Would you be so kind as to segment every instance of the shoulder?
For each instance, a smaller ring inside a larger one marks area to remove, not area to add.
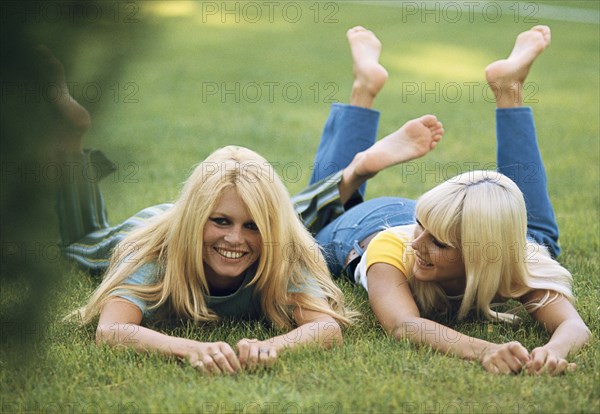
[[[387,253],[391,251],[397,254],[399,250],[404,251],[412,239],[412,236],[405,230],[404,226],[400,227],[396,227],[390,228],[381,232],[375,236],[368,246],[367,251],[368,256],[375,256],[381,253]]]
[[[550,254],[546,247],[534,242],[528,241],[525,256],[526,266],[530,277],[537,279],[549,278],[562,279],[566,281],[572,282],[572,276],[568,270],[564,267],[554,258]]]
[[[151,285],[157,283],[159,279],[160,272],[160,268],[156,262],[149,262],[141,265],[135,270],[127,277],[123,281],[124,284],[141,285]]]
[[[153,312],[150,308],[152,304],[148,301],[141,298],[138,293],[147,286],[155,285],[160,280],[160,267],[154,262],[150,262],[142,264],[138,267],[120,283],[121,287],[109,293],[109,296],[119,297],[130,302],[139,308],[145,318],[146,317],[152,316]]]
[[[288,286],[288,293],[294,294],[299,293],[307,294],[319,298],[327,298],[322,288],[319,283],[318,278],[307,270],[303,270],[298,277],[294,277],[290,279]]]
[[[397,239],[407,241],[412,238],[411,231],[415,226],[401,226],[391,227],[384,230],[379,233],[374,239]]]
[[[406,267],[404,263],[406,250],[412,239],[411,235],[407,230],[405,225],[400,227],[393,227],[381,232],[372,240],[367,249],[366,253],[366,269],[376,263],[386,263],[398,268],[406,275]]]

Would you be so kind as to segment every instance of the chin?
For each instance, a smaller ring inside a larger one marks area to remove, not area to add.
[[[249,266],[243,265],[245,266],[241,266],[234,268],[219,269],[217,272],[221,277],[233,278],[238,277],[246,271],[246,270]]]
[[[435,282],[436,280],[435,275],[432,271],[427,271],[421,268],[415,268],[417,269],[413,269],[413,273],[412,275],[415,279],[420,281],[423,282]]]

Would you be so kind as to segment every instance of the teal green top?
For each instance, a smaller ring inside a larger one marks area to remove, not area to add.
[[[264,316],[260,304],[260,296],[255,293],[255,284],[248,285],[254,276],[257,268],[257,262],[246,270],[244,279],[240,287],[233,293],[223,296],[216,296],[204,295],[207,307],[214,311],[218,316],[246,320],[259,320]],[[160,270],[156,263],[148,263],[143,265],[124,281],[124,284],[139,285],[152,285],[158,281]],[[124,290],[116,290],[113,295],[121,297],[131,302],[141,309],[144,318],[153,318],[156,309],[149,309],[153,305],[139,298]],[[303,292],[321,298],[325,297],[315,279],[311,279],[305,284],[300,286],[290,285],[288,292],[298,293]]]

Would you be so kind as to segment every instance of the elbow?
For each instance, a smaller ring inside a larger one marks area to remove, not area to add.
[[[133,323],[122,323],[113,322],[109,323],[99,323],[96,330],[95,340],[97,345],[105,344],[111,347],[119,345],[128,347],[131,346],[136,347],[140,339],[138,337],[140,326]]]
[[[377,318],[380,324],[387,334],[393,337],[397,340],[411,339],[419,333],[423,320],[419,316],[406,313],[399,314],[387,312],[376,309],[374,309]]]
[[[582,327],[583,337],[583,343],[584,345],[588,343],[592,340],[592,333],[591,331],[586,324],[582,321],[581,323]]]
[[[101,346],[99,345],[106,344],[112,346],[114,345],[115,337],[113,333],[114,329],[107,325],[98,324],[96,331],[95,338],[96,345]]]
[[[408,339],[413,343],[416,339],[420,331],[419,326],[419,322],[415,320],[404,320],[394,323],[393,326],[388,331],[395,339],[399,341]]]
[[[322,328],[323,335],[323,339],[321,342],[321,346],[328,349],[334,346],[338,346],[343,344],[343,335],[342,330],[339,324],[336,321],[324,322]]]
[[[565,321],[561,324],[561,328],[563,326],[571,332],[570,336],[573,338],[578,338],[578,342],[582,345],[584,345],[591,341],[592,337],[592,332],[581,318],[577,317],[578,318],[572,318]],[[558,327],[549,332],[552,334],[560,327]]]

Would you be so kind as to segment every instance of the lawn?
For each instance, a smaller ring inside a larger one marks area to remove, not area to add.
[[[554,41],[534,65],[524,97],[536,114],[538,135],[549,178],[549,190],[561,230],[562,262],[573,274],[578,310],[596,337],[600,334],[599,228],[600,34],[598,2],[470,2],[470,9],[458,2],[432,2],[423,10],[424,2],[375,2],[368,4],[341,2],[147,2],[93,2],[58,20],[49,17],[52,10],[43,7],[29,12],[28,34],[39,43],[46,43],[64,62],[72,93],[92,114],[94,121],[85,145],[102,149],[119,168],[102,183],[111,222],[116,223],[148,205],[173,200],[192,167],[221,145],[238,144],[257,150],[275,165],[292,193],[306,185],[322,126],[331,102],[347,102],[352,81],[351,63],[345,30],[359,24],[374,30],[384,44],[381,60],[391,76],[375,105],[382,113],[379,136],[400,127],[405,120],[432,112],[444,122],[447,133],[436,150],[422,160],[386,171],[371,181],[367,196],[398,195],[414,198],[432,186],[468,168],[494,168],[494,106],[482,77],[484,65],[509,53],[516,34],[536,24],[550,24]],[[44,274],[3,275],[0,308],[3,320],[34,296],[43,296],[43,315],[27,328],[3,322],[3,347],[0,353],[0,412],[274,412],[335,413],[348,412],[539,413],[600,412],[600,348],[597,339],[572,358],[578,370],[559,377],[495,376],[486,373],[478,363],[451,358],[389,338],[378,326],[361,288],[340,283],[352,306],[363,313],[359,323],[345,331],[345,346],[326,351],[310,348],[281,356],[274,368],[230,377],[205,377],[177,361],[94,345],[94,327],[81,328],[60,322],[65,313],[84,303],[98,281],[43,253],[26,257],[58,277],[49,284]],[[458,331],[494,342],[519,341],[530,350],[548,339],[548,335],[528,317],[519,328],[474,320],[458,324]],[[180,326],[167,328],[166,332],[204,341],[224,340],[232,344],[245,337],[273,335],[273,329],[262,325],[228,322],[214,326]],[[4,334],[17,336],[24,343],[16,369],[14,352]],[[48,231],[41,243],[57,239],[55,219],[47,214]],[[61,3],[66,14],[71,3]]]

